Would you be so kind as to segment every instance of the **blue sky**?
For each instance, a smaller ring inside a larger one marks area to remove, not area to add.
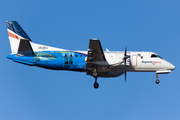
[[[166,120],[180,120],[180,94],[179,64],[180,24],[180,2],[177,0],[141,0],[137,1],[131,0],[125,1],[115,0],[111,1],[105,0],[93,0],[89,1],[77,0],[69,0],[65,1],[57,0],[53,1],[43,0],[30,1],[30,0],[10,0],[6,1],[2,1],[0,5],[0,32],[1,38],[0,42],[1,46],[0,79],[0,120],[7,120],[70,120],[74,119],[81,120],[110,120],[157,120],[161,119]],[[127,72],[127,81],[124,80],[124,75],[116,78],[98,78],[100,86],[97,90],[93,88],[94,78],[83,73],[64,71],[56,71],[22,65],[7,59],[6,56],[11,53],[5,21],[7,20],[16,20],[23,28],[33,41],[33,42],[71,50],[87,50],[89,45],[89,38],[99,38],[104,50],[107,48],[113,51],[124,51],[126,45],[129,51],[152,51],[157,53],[177,67],[171,74],[160,75],[160,84],[156,86],[155,82],[156,78],[155,73]]]

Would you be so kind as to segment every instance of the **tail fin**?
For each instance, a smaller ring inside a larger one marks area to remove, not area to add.
[[[26,48],[28,44],[29,48],[31,48],[31,46],[29,42],[30,41],[32,40],[29,38],[29,37],[21,27],[16,21],[6,21],[7,28],[10,42],[11,50],[12,53],[10,54],[17,54],[21,51],[22,54],[22,47],[23,49],[26,45]],[[27,42],[22,42],[25,40]],[[33,54],[32,48],[31,51]],[[24,44],[25,43],[27,44]]]

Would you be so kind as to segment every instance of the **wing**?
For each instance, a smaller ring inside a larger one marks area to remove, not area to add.
[[[100,72],[107,72],[109,65],[107,61],[106,60],[104,53],[102,49],[102,47],[99,40],[97,39],[90,39],[89,47],[87,56],[86,65],[86,70],[88,70],[87,74],[90,75],[91,75],[94,73],[97,74],[96,73],[98,74]],[[93,77],[94,76],[95,76],[94,74]]]
[[[102,49],[102,47],[99,40],[97,39],[90,39],[89,47],[87,57],[86,69],[91,68],[93,64],[94,65],[108,65],[107,61],[106,61],[104,53]]]
[[[97,39],[90,39],[90,42],[88,52],[88,56],[87,56],[89,59],[89,61],[106,61],[102,48],[102,47],[99,40]]]

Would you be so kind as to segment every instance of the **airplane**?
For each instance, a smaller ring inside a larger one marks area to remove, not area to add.
[[[20,63],[31,66],[35,66],[48,69],[57,70],[65,70],[82,72],[86,72],[86,74],[94,77],[95,81],[93,85],[96,90],[99,86],[97,79],[99,77],[103,77],[107,78],[116,77],[120,76],[124,74],[125,76],[125,82],[126,80],[126,72],[156,72],[156,79],[155,83],[158,84],[160,83],[158,74],[172,73],[170,72],[175,69],[175,66],[161,57],[161,56],[153,52],[135,52],[127,51],[127,48],[125,48],[125,51],[109,51],[107,48],[107,51],[103,51],[100,40],[96,39],[90,39],[88,51],[77,51],[62,49],[34,43],[25,32],[19,24],[15,21],[6,21],[7,28],[11,49],[11,54],[6,57],[12,60],[15,62]]]

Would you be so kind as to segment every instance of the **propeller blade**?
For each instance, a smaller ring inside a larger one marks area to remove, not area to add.
[[[125,72],[125,83],[126,81],[126,70]]]
[[[124,64],[126,67],[126,58],[124,58]]]
[[[124,54],[124,65],[126,65],[126,61],[127,57],[126,59],[127,55],[127,46],[126,46]]]
[[[124,56],[126,56],[127,48],[127,46],[126,46],[124,54]]]
[[[130,57],[128,56],[127,55],[127,45],[124,52],[124,64],[126,67],[126,59]],[[126,83],[126,78],[127,72],[126,71],[124,72],[125,76],[125,81]]]

